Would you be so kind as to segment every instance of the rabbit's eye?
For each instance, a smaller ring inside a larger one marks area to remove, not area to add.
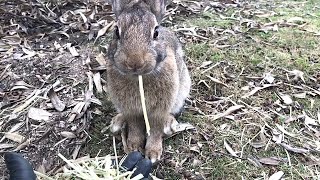
[[[159,26],[156,26],[154,30],[154,33],[153,38],[156,39],[157,38],[159,34],[158,30]]]
[[[116,26],[115,29],[115,34],[118,39],[120,39],[120,35],[118,26]]]

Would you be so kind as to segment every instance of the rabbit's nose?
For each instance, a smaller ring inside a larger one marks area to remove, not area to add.
[[[134,71],[140,70],[144,67],[144,63],[141,61],[135,61],[127,63],[127,66],[129,70],[133,70]]]

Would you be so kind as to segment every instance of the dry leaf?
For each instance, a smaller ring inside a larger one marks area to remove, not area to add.
[[[236,153],[235,152],[227,142],[228,141],[224,140],[224,145],[227,151],[233,156],[238,157]]]
[[[0,149],[7,149],[15,147],[17,145],[6,143],[2,143],[4,144],[0,144]]]
[[[309,150],[301,148],[296,148],[286,144],[282,143],[279,144],[282,145],[286,150],[297,153],[308,153],[309,151]]]
[[[241,97],[243,98],[247,98],[253,95],[259,91],[267,88],[276,86],[280,83],[276,84],[264,84],[263,87],[255,87],[254,89],[243,96]]]
[[[19,106],[15,109],[14,110],[12,113],[13,115],[24,110],[26,108],[35,100],[37,99],[39,94],[43,92],[40,90],[34,90],[36,91],[32,92],[30,96],[31,96],[30,98],[21,105]]]
[[[275,79],[271,73],[266,73],[264,77],[264,78],[268,83],[272,84],[273,83]]]
[[[28,117],[35,120],[40,121],[49,121],[51,115],[52,117],[52,114],[47,111],[42,109],[36,108],[31,107],[28,112]]]
[[[276,125],[280,131],[284,132],[283,133],[292,137],[295,137],[296,135],[289,132],[284,129],[284,127],[276,123]]]
[[[173,125],[172,124],[171,128],[174,133],[176,133],[188,130],[196,129],[194,126],[188,123],[178,123]]]
[[[79,54],[73,45],[72,47],[71,44],[72,43],[67,43],[67,45],[66,45],[68,49],[72,56],[77,57],[79,56]]]
[[[95,58],[97,62],[98,62],[100,66],[106,66],[106,61],[103,54],[101,53],[99,54],[95,57]]]
[[[17,133],[12,133],[8,132],[4,134],[5,138],[9,139],[16,142],[21,143],[24,141],[25,137]]]
[[[295,79],[299,78],[304,82],[305,82],[304,77],[304,73],[302,71],[298,70],[293,70],[291,71],[286,71],[289,73],[291,73],[289,74],[296,76],[294,77]]]
[[[34,51],[32,51],[22,47],[22,49],[26,55],[19,58],[20,59],[24,59],[32,57],[36,55],[37,53]]]
[[[99,72],[94,74],[93,75],[93,80],[96,87],[98,93],[102,93],[103,92],[101,82],[101,77]]]
[[[76,135],[74,133],[66,131],[62,131],[60,134],[62,135],[60,136],[64,136],[63,137],[71,139],[76,138]]]
[[[281,160],[275,157],[271,157],[269,158],[260,158],[259,161],[260,163],[270,165],[279,165],[281,161]]]
[[[226,116],[229,115],[234,112],[240,109],[246,107],[242,105],[236,105],[234,106],[233,106],[229,108],[224,112],[213,116],[213,120],[215,120]]]
[[[204,68],[208,66],[214,62],[211,61],[204,61],[204,63],[203,61],[200,67],[200,68]]]
[[[307,94],[306,92],[302,92],[304,93],[293,94],[294,97],[301,99],[305,99]]]
[[[304,118],[305,122],[305,124],[308,125],[316,125],[314,126],[319,125],[317,124],[315,119],[313,119],[307,115],[305,114],[307,113],[303,112],[305,120]]]
[[[284,172],[283,171],[279,171],[275,173],[269,177],[269,180],[280,180],[281,178],[284,174]]]
[[[293,17],[289,19],[288,18],[287,22],[292,23],[299,24],[300,25],[306,22],[303,18],[299,17]]]
[[[77,115],[81,113],[82,110],[85,105],[85,102],[80,102],[71,110],[73,111],[69,114],[71,114],[68,120],[68,122],[72,122],[76,117]]]
[[[282,93],[278,93],[279,96],[283,102],[287,105],[289,105],[293,103],[293,101],[289,95],[283,94]]]
[[[110,30],[110,26],[111,28],[114,23],[114,21],[111,21],[111,22],[98,31],[97,37],[96,37],[95,41],[100,37],[106,33],[109,28]]]
[[[54,107],[57,111],[61,112],[65,109],[66,105],[60,100],[56,93],[53,89],[54,88],[51,88],[48,93],[48,96],[52,103]]]
[[[266,147],[266,143],[263,141],[259,141],[255,142],[251,142],[250,145],[257,149],[260,148],[264,147],[265,145]]]
[[[216,83],[221,84],[226,87],[227,87],[229,86],[219,80],[208,75],[205,76],[207,77],[211,80]]]

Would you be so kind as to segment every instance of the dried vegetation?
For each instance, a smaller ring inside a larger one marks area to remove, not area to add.
[[[270,0],[246,1],[223,0],[217,1],[201,1],[173,0],[169,6],[164,24],[175,30],[185,47],[187,63],[192,73],[193,87],[191,96],[187,103],[185,112],[179,121],[192,123],[196,129],[174,135],[165,141],[165,150],[162,161],[155,167],[153,174],[160,178],[177,179],[277,179],[281,177],[293,179],[319,179],[320,121],[320,3],[316,1],[274,1]],[[65,162],[57,156],[60,152],[68,159],[75,159],[88,155],[93,157],[113,153],[112,140],[106,128],[114,111],[107,97],[102,96],[105,83],[102,74],[105,69],[105,60],[103,56],[114,24],[110,6],[103,1],[93,0],[82,1],[70,0],[49,1],[43,0],[0,1],[0,126],[1,131],[0,152],[17,151],[22,153],[31,161],[38,171],[50,175],[62,170]],[[117,150],[122,154],[120,142]]]

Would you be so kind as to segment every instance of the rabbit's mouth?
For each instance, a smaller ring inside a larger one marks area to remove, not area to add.
[[[121,65],[117,63],[114,63],[114,67],[118,70],[120,74],[125,75],[134,76],[150,74],[158,67],[154,67],[150,65],[147,65],[142,68],[138,69],[139,68],[129,68],[126,66]]]

